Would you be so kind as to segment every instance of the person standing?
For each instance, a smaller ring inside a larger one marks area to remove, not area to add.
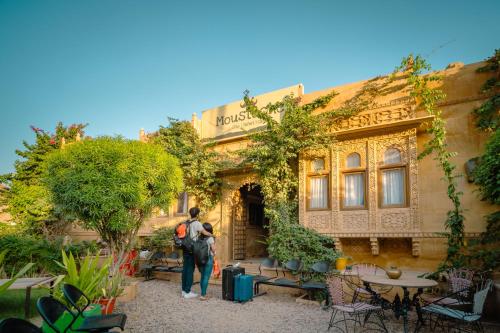
[[[189,299],[190,298],[194,298],[198,296],[197,294],[191,291],[193,283],[193,277],[195,266],[195,260],[192,251],[183,250],[183,259],[182,282],[182,290],[181,294],[183,298]],[[200,234],[202,234],[207,237],[212,237],[213,235],[204,229],[202,224],[198,221],[200,209],[196,207],[189,208],[190,220],[187,221],[188,225],[189,233],[185,236],[190,237],[193,243],[197,240]]]
[[[203,265],[198,265],[198,268],[201,275],[200,285],[201,293],[200,300],[203,301],[208,300],[208,296],[206,294],[207,289],[209,280],[212,272],[214,261],[214,257],[216,253],[215,242],[214,237],[208,237],[204,235],[199,235],[207,242],[208,248],[208,258],[207,262]],[[213,234],[213,226],[209,223],[204,223],[203,226],[204,229],[211,234]]]

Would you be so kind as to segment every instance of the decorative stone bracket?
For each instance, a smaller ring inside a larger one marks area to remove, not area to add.
[[[412,238],[412,255],[416,257],[420,256],[420,238]]]
[[[372,255],[376,256],[379,255],[379,247],[378,238],[372,238],[374,237],[370,238],[370,242]]]
[[[340,239],[341,238],[334,237],[333,240],[334,246],[336,251],[342,251],[342,245]]]

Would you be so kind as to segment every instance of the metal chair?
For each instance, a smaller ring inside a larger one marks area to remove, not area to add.
[[[359,298],[357,297],[371,298],[371,293],[367,290],[366,290],[359,277],[363,275],[377,275],[381,274],[385,275],[385,270],[377,265],[369,263],[360,263],[352,265],[351,272],[345,275],[346,279],[350,282],[349,286],[353,287],[354,292],[352,301],[354,302]],[[388,287],[383,287],[383,290],[379,290],[379,293],[383,293],[387,292],[392,288]]]
[[[0,321],[0,333],[42,333],[42,330],[33,324],[28,321],[22,319],[16,318],[8,318]]]
[[[430,304],[430,303],[442,305],[451,305],[461,303],[462,305],[467,304],[471,304],[469,299],[469,295],[470,287],[472,286],[475,273],[473,270],[462,268],[452,269],[448,271],[448,294],[454,295],[451,297],[443,297],[432,294],[423,294],[421,298],[425,301],[423,302]]]
[[[467,290],[460,290],[446,297],[456,297],[457,302],[451,305],[444,305],[439,303],[440,300],[436,300],[436,302],[428,304],[422,308],[423,312],[428,314],[429,321],[431,330],[435,330],[439,326],[443,331],[446,327],[448,331],[450,328],[462,332],[484,332],[481,322],[482,313],[488,292],[492,289],[492,280],[485,280],[480,282],[473,288],[475,291],[473,295],[472,306],[471,311],[466,311],[458,308],[458,306],[470,305],[470,302],[461,302],[462,298],[458,296]],[[415,330],[416,332],[421,328],[422,324],[419,322]],[[435,319],[433,322],[433,316]]]
[[[68,301],[77,311],[80,316],[84,318],[84,322],[81,326],[85,325],[85,327],[92,329],[92,328],[99,329],[105,328],[106,330],[114,328],[119,327],[123,330],[125,325],[126,319],[126,315],[121,313],[115,314],[100,315],[94,316],[85,316],[84,313],[85,309],[92,303],[85,294],[80,290],[76,287],[70,284],[64,284],[62,288],[64,296]]]
[[[260,263],[258,268],[259,272],[259,275],[251,275],[253,276],[254,286],[254,296],[260,296],[264,294],[266,293],[259,293],[259,284],[263,283],[263,282],[272,280],[277,278],[278,276],[277,265],[277,260],[273,258],[268,257],[263,259]],[[273,271],[275,272],[275,276],[269,276],[263,275],[263,270]]]
[[[126,319],[125,315],[119,326],[116,326],[114,318],[110,318],[110,320],[97,321],[95,317],[99,317],[101,316],[82,317],[74,313],[62,303],[54,298],[45,296],[38,299],[37,304],[37,309],[40,314],[47,325],[57,333],[65,333],[69,330],[74,331],[78,331],[94,333],[104,333],[113,328],[118,327],[123,331]],[[62,328],[58,327],[59,319],[63,317],[66,313],[71,318],[69,324]],[[82,322],[77,327],[73,327],[77,319]]]
[[[353,301],[349,303],[346,300],[349,295],[346,291],[349,289],[353,290],[354,287],[344,288],[345,284],[351,283],[338,275],[332,275],[327,278],[328,290],[332,304],[332,314],[329,323],[328,330],[333,327],[344,333],[348,333],[349,331],[348,322],[353,322],[354,326],[358,325],[363,328],[363,331],[367,331],[372,330],[377,331],[388,332],[384,322],[384,313],[382,307],[380,306],[358,301],[357,302]],[[370,320],[372,313],[379,320]],[[342,315],[341,319],[336,320],[338,314]],[[372,324],[372,327],[366,327],[367,324]]]

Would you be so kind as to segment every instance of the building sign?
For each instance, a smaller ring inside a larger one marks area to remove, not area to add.
[[[203,111],[201,121],[201,137],[204,139],[212,138],[213,139],[218,139],[241,136],[250,131],[265,125],[263,121],[254,117],[242,107],[243,100],[241,100],[211,109]],[[257,101],[257,106],[262,107],[268,104],[282,100],[285,96],[293,94],[293,96],[299,97],[303,95],[303,86],[300,84],[294,86],[278,90],[254,97]],[[270,115],[279,122],[281,116],[280,112],[274,112]]]

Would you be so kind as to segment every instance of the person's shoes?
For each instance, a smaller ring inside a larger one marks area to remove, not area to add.
[[[200,301],[206,301],[210,298],[207,296],[200,296],[199,300],[200,298]]]
[[[188,293],[187,293],[183,296],[185,299],[196,298],[198,295],[196,293],[190,292]]]
[[[181,292],[181,297],[183,297],[184,298],[187,293],[184,291]]]

